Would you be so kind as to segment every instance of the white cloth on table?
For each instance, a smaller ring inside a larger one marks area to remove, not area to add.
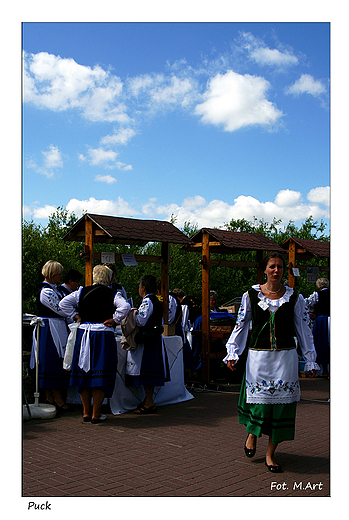
[[[300,401],[300,391],[298,369],[298,356],[296,348],[291,350],[275,350],[267,351],[249,350],[246,363],[246,403],[273,404],[284,404]],[[312,334],[308,324],[308,315],[303,295],[298,295],[294,310],[294,323],[298,341],[305,361],[305,370],[319,370],[316,360],[316,352],[314,346]],[[222,360],[226,363],[229,359],[237,362],[245,348],[251,321],[251,306],[247,291],[243,296],[238,314],[237,323],[226,345],[228,355]],[[259,284],[251,287],[258,292],[259,304],[263,308],[267,308],[272,312],[289,300],[293,293],[293,288],[286,287],[286,292],[280,299],[270,300],[263,295]]]
[[[178,336],[167,336],[162,339],[166,350],[169,364],[171,381],[166,382],[162,387],[155,387],[154,392],[154,404],[160,406],[177,403],[189,400],[194,398],[185,387],[184,378],[183,347],[182,339]],[[121,341],[117,338],[118,358],[118,365],[115,385],[113,394],[109,401],[110,403],[111,412],[116,415],[135,409],[139,403],[143,401],[145,395],[143,387],[125,387],[125,380],[127,355],[131,351],[126,351],[121,348]]]

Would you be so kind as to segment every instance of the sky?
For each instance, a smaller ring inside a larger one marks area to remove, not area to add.
[[[23,70],[22,155],[23,218],[43,224],[57,207],[65,208],[79,217],[85,212],[144,219],[169,220],[174,217],[179,228],[186,222],[200,227],[221,227],[233,219],[281,220],[282,227],[291,220],[299,225],[309,216],[325,222],[329,233],[330,189],[330,23],[310,23],[188,23],[134,23],[61,23],[29,22],[22,25]]]

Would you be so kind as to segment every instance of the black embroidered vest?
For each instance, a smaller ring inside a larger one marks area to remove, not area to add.
[[[298,296],[294,291],[289,300],[279,307],[272,314],[269,309],[264,310],[257,304],[261,301],[258,297],[258,291],[251,289],[248,293],[252,311],[252,331],[249,344],[249,348],[255,350],[288,350],[296,348],[294,338],[296,334],[294,327],[294,306],[297,300]]]
[[[79,316],[81,317],[82,323],[90,322],[95,323],[102,323],[106,320],[112,318],[115,311],[114,300],[114,291],[106,286],[99,284],[93,284],[95,285],[85,287],[82,289],[79,300],[78,311]]]

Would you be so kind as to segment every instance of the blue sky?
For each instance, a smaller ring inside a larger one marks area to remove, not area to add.
[[[127,217],[167,220],[176,215],[178,227],[188,221],[201,227],[221,226],[233,218],[260,219],[271,222],[274,217],[286,224],[290,219],[299,224],[310,215],[329,224],[330,178],[330,25],[325,23],[49,23],[23,23],[23,180],[23,218],[45,224],[50,213],[60,205],[80,216],[83,211]]]

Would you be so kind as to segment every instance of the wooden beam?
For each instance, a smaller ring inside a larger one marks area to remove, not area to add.
[[[139,262],[149,262],[160,263],[164,260],[162,256],[154,255],[134,255],[136,261]],[[94,255],[94,259],[100,261],[101,257],[101,252],[95,252]],[[115,261],[122,261],[122,257],[120,253],[115,253]]]
[[[162,258],[161,269],[161,295],[163,299],[163,317],[165,325],[169,324],[168,323],[168,319],[169,297],[169,243],[164,241],[161,245]]]
[[[295,267],[296,263],[296,247],[295,242],[291,240],[289,243],[289,262],[288,266],[289,270],[288,277],[288,281],[289,287],[294,288],[295,286],[295,277],[292,270]]]
[[[257,268],[258,266],[258,262],[239,261],[225,260],[215,260],[211,259],[210,262],[210,266],[232,267],[244,267]]]
[[[85,286],[89,286],[92,285],[93,258],[93,225],[92,221],[85,215],[85,255],[86,253],[85,260]]]
[[[202,248],[202,243],[194,243],[196,244],[192,244],[189,246],[188,247],[196,249],[198,249]],[[223,246],[222,245],[220,242],[209,242],[209,247],[219,246]],[[205,234],[204,232],[203,235]]]
[[[209,282],[210,258],[210,253],[209,234],[204,231],[202,238],[202,312],[202,377],[204,382],[209,382],[210,370],[210,333],[209,329],[210,309],[210,304],[209,293],[210,289]]]

